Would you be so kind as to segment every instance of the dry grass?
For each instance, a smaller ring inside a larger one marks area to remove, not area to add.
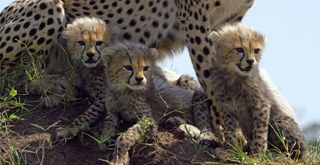
[[[45,134],[35,134],[27,136],[19,135],[21,134],[12,130],[15,125],[15,123],[25,119],[20,114],[27,110],[25,101],[20,99],[15,89],[11,87],[10,93],[0,96],[0,164],[27,164],[22,162],[28,153],[33,153],[39,157],[39,160],[44,158],[45,152],[45,144],[49,142],[50,138]],[[37,142],[39,146],[35,147],[31,147],[30,143]]]

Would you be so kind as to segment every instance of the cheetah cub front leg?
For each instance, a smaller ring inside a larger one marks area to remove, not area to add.
[[[142,96],[140,96],[136,98],[130,96],[126,98],[126,99],[128,103],[128,107],[130,107],[132,112],[122,114],[126,118],[131,118],[135,116],[136,116],[136,119],[134,119],[138,122],[135,124],[126,131],[120,134],[116,141],[115,146],[115,150],[113,154],[113,158],[111,162],[115,164],[129,164],[130,160],[129,155],[129,151],[131,147],[132,147],[139,142],[143,142],[147,136],[152,136],[157,131],[157,127],[156,123],[153,119],[151,114],[152,110],[150,106]],[[105,128],[104,132],[108,132],[111,131],[107,128]]]
[[[252,137],[248,139],[250,141],[248,141],[250,149],[250,153],[254,155],[254,154],[263,153],[267,151],[267,146],[268,146],[267,142],[268,136],[268,129],[269,125],[270,111],[271,105],[269,102],[265,101],[262,99],[260,103],[260,106],[256,107],[253,104],[252,108],[253,126],[252,125],[253,129]],[[258,104],[259,106],[259,101]]]
[[[110,164],[119,165],[125,165],[129,164],[130,160],[129,153],[130,148],[134,146],[137,142],[142,141],[144,140],[145,136],[152,135],[157,131],[157,127],[156,122],[149,118],[144,118],[139,121],[139,122],[135,124],[131,127],[125,132],[120,134],[120,135],[117,139],[115,145],[115,149],[113,155],[113,159],[112,159]]]
[[[82,130],[88,129],[90,125],[91,124],[97,120],[101,115],[105,113],[103,108],[104,104],[103,102],[96,101],[86,111],[77,118],[69,125],[63,128],[58,128],[57,131],[56,135],[56,139],[61,140],[66,140],[70,139],[74,137]]]

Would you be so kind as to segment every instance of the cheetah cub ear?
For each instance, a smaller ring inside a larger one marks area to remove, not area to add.
[[[219,44],[222,40],[222,36],[217,32],[216,31],[212,31],[210,35],[209,36],[209,37],[212,41],[214,44],[215,45],[219,45]]]
[[[156,61],[158,59],[159,55],[159,53],[157,49],[155,48],[148,48],[147,53],[146,51],[146,55],[149,59],[150,58],[154,61]]]

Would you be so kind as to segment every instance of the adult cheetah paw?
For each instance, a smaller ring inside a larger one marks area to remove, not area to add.
[[[182,132],[182,133],[184,136],[193,138],[197,143],[209,146],[215,148],[221,146],[222,142],[210,131],[202,131],[196,127],[192,125],[188,124],[181,124],[177,129],[178,132]]]
[[[79,131],[78,129],[69,127],[63,128],[59,127],[61,128],[57,128],[56,139],[59,140],[66,140],[71,139],[77,135]]]
[[[113,159],[111,160],[110,165],[129,165],[130,160],[129,155],[129,154],[127,151],[125,154],[121,155],[115,155]]]
[[[213,148],[216,148],[221,146],[222,145],[222,141],[218,138],[210,131],[203,131],[205,132],[201,132],[198,138],[198,140],[197,140],[199,144],[203,144],[207,146],[209,146]]]

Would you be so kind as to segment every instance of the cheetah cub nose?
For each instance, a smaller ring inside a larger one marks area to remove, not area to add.
[[[144,78],[142,77],[136,77],[135,80],[139,83],[141,83],[142,82]]]
[[[87,54],[86,54],[89,58],[93,58],[94,55],[96,55],[92,52],[87,52]]]
[[[254,60],[253,60],[249,59],[251,60],[246,60],[246,62],[250,65],[252,65],[254,62]]]

